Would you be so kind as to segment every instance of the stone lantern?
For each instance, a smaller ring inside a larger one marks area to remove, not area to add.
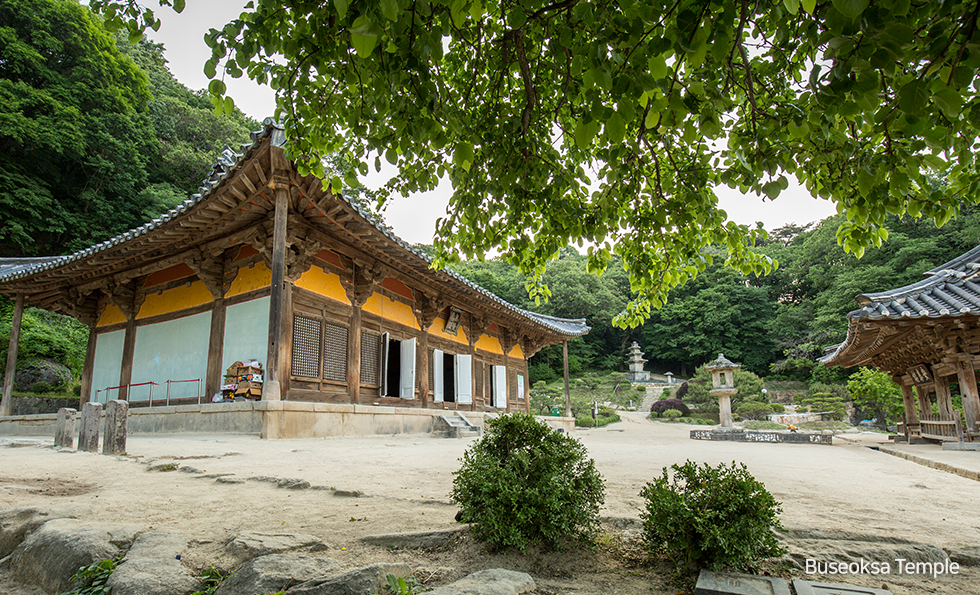
[[[706,365],[705,369],[712,374],[712,382],[713,388],[709,392],[719,398],[719,412],[721,428],[729,428],[733,427],[731,404],[731,396],[738,392],[734,385],[734,371],[742,366],[725,358],[720,352],[718,358]]]
[[[650,382],[650,372],[644,370],[643,368],[647,360],[643,359],[643,354],[638,344],[635,340],[631,346],[628,355],[629,372],[628,376],[631,383]]]

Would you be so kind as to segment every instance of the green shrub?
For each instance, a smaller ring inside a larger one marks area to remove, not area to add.
[[[846,407],[844,401],[840,396],[826,392],[822,392],[796,399],[798,403],[809,408],[813,412],[828,413],[832,419],[841,420],[846,413]]]
[[[603,481],[583,445],[577,440],[553,429],[524,413],[513,413],[487,422],[485,434],[464,452],[461,468],[455,472],[451,499],[459,505],[462,522],[471,523],[472,534],[493,550],[515,547],[522,551],[532,544],[539,544],[552,549],[560,549],[566,541],[591,546],[599,532],[599,510],[604,501]]]
[[[652,419],[656,419],[660,417],[660,413],[656,411],[651,411],[649,417]]]
[[[61,595],[108,595],[111,588],[105,585],[114,570],[118,566],[120,558],[107,558],[79,568],[70,580],[77,587]]]
[[[735,412],[738,416],[744,419],[750,419],[755,420],[765,418],[772,410],[769,404],[757,401],[744,401],[736,407]]]
[[[682,571],[692,572],[700,568],[718,569],[724,567],[743,570],[752,567],[757,560],[780,555],[784,552],[771,530],[780,526],[777,516],[782,508],[764,486],[749,474],[744,464],[727,466],[721,463],[717,468],[688,461],[683,465],[672,465],[673,479],[664,468],[662,477],[646,485],[640,494],[646,501],[646,510],[641,514],[644,524],[644,536],[651,554],[666,553]]]
[[[691,425],[717,425],[717,422],[708,419],[692,417],[680,417],[672,420],[679,423],[683,423]]]
[[[36,381],[31,387],[31,392],[35,394],[47,394],[53,392],[54,388],[51,384],[45,381]]]
[[[613,423],[621,421],[620,415],[613,413],[612,415],[600,416],[597,421],[597,427],[604,427]]]
[[[684,414],[680,411],[675,409],[667,409],[662,413],[662,417],[666,419],[675,419],[679,418]]]
[[[784,413],[785,411],[785,407],[783,404],[779,403],[770,403],[769,405],[773,413]]]
[[[587,417],[583,416],[583,417],[576,418],[575,425],[578,427],[596,427],[596,420],[589,416]]]

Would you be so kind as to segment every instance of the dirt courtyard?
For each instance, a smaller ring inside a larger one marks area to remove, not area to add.
[[[529,572],[539,584],[539,593],[678,593],[678,589],[645,562],[636,542],[636,522],[644,504],[638,492],[667,466],[689,460],[712,463],[742,461],[782,504],[784,525],[868,535],[870,540],[911,540],[941,547],[980,545],[980,482],[919,465],[866,448],[881,438],[874,434],[847,435],[854,440],[834,446],[690,441],[689,426],[653,422],[638,414],[626,414],[623,422],[600,429],[576,430],[573,435],[586,445],[606,483],[605,520],[611,534],[596,553],[580,552],[488,555],[468,539],[440,551],[390,550],[359,541],[360,537],[390,533],[454,528],[456,508],[449,501],[453,472],[470,441],[409,435],[269,441],[242,435],[136,435],[129,438],[127,459],[17,445],[29,439],[0,438],[0,490],[0,510],[29,506],[59,509],[79,518],[129,523],[179,532],[193,541],[185,562],[196,567],[222,563],[222,544],[241,531],[304,533],[320,537],[329,548],[323,554],[352,567],[376,561],[408,561],[429,585],[437,585],[482,568],[503,567]],[[971,566],[955,576],[933,581],[912,577],[840,581],[893,589],[893,593],[980,593],[980,569]],[[308,481],[315,489],[289,490],[252,477],[294,478]],[[149,458],[195,468],[204,474],[176,471],[148,472]],[[6,581],[0,572],[0,593],[40,593]],[[228,477],[246,479],[245,483],[226,483]]]

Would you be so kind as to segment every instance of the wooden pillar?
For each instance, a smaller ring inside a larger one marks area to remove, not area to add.
[[[567,341],[564,341],[562,350],[563,356],[564,382],[565,412],[565,417],[572,417],[570,402],[569,377],[568,350],[568,345]]]
[[[904,405],[905,417],[905,423],[907,432],[914,427],[918,427],[919,423],[919,419],[916,410],[916,405],[912,387],[908,385],[902,384],[898,380],[902,392]]]
[[[92,386],[97,340],[96,323],[90,324],[85,358],[80,383],[80,391],[79,410],[82,410],[84,404],[91,401]]]
[[[128,315],[125,330],[122,359],[117,400],[129,401],[130,392],[128,386],[132,381],[133,357],[134,359],[136,332],[137,330],[135,317],[135,313],[131,316]],[[107,400],[111,400],[107,395]]]
[[[929,386],[916,385],[915,390],[918,402],[920,419],[927,418],[932,415],[932,409],[930,395],[930,391],[931,387]]]
[[[19,339],[25,300],[24,294],[18,294],[15,299],[6,367],[5,371],[2,398],[0,398],[0,416],[11,416],[13,409],[12,394],[14,386]]]
[[[977,383],[972,356],[966,356],[966,361],[960,360],[957,365],[957,373],[965,418],[967,428],[971,431],[977,431],[978,427],[978,415],[980,415],[980,397],[978,397],[978,392]]]
[[[282,350],[286,347],[282,344],[283,326],[288,323],[284,320],[286,303],[285,288],[285,261],[287,217],[289,206],[289,179],[277,174],[273,176],[275,185],[272,253],[271,260],[271,280],[268,342],[266,380],[279,383],[277,387],[282,391],[282,382],[285,369],[282,365]],[[276,395],[266,395],[263,390],[263,398],[270,396],[274,399]]]
[[[953,419],[953,408],[951,396],[951,392],[948,379],[944,377],[935,376],[937,399],[937,406],[939,415],[941,419],[948,420]]]
[[[361,305],[356,300],[352,300],[352,312],[350,322],[348,347],[349,345],[347,375],[348,392],[351,404],[357,404],[359,400],[361,357]]]
[[[214,301],[211,318],[207,365],[204,396],[208,402],[215,393],[220,392],[224,371],[222,367],[226,314],[227,309],[224,297],[217,297]]]

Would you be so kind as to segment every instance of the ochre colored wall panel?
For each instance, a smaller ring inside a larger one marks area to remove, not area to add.
[[[126,318],[119,308],[119,307],[114,304],[108,304],[100,319],[97,324],[98,327],[127,322]]]
[[[271,286],[271,273],[263,262],[259,262],[250,268],[246,267],[239,270],[225,298],[231,297],[257,289]]]
[[[476,341],[475,348],[478,349],[497,354],[503,355],[503,350],[497,338],[484,334]]]
[[[429,334],[441,338],[450,340],[462,344],[468,345],[468,339],[464,329],[461,324],[455,335],[449,334],[444,331],[446,320],[437,317],[429,329]]]
[[[145,300],[136,319],[143,319],[153,316],[171,313],[208,303],[212,301],[212,295],[202,281],[196,281],[189,286],[181,286],[156,294],[147,295]]]
[[[416,329],[420,329],[411,307],[407,304],[399,302],[395,302],[388,298],[377,293],[373,293],[367,300],[362,308],[363,311],[371,313],[381,317]]]
[[[326,297],[342,302],[346,304],[351,304],[342,285],[339,276],[333,273],[325,273],[320,267],[314,266],[300,277],[300,279],[295,282],[295,286],[305,289]]]
[[[516,345],[509,353],[509,357],[519,358],[523,359],[524,355],[522,349],[520,345]]]

